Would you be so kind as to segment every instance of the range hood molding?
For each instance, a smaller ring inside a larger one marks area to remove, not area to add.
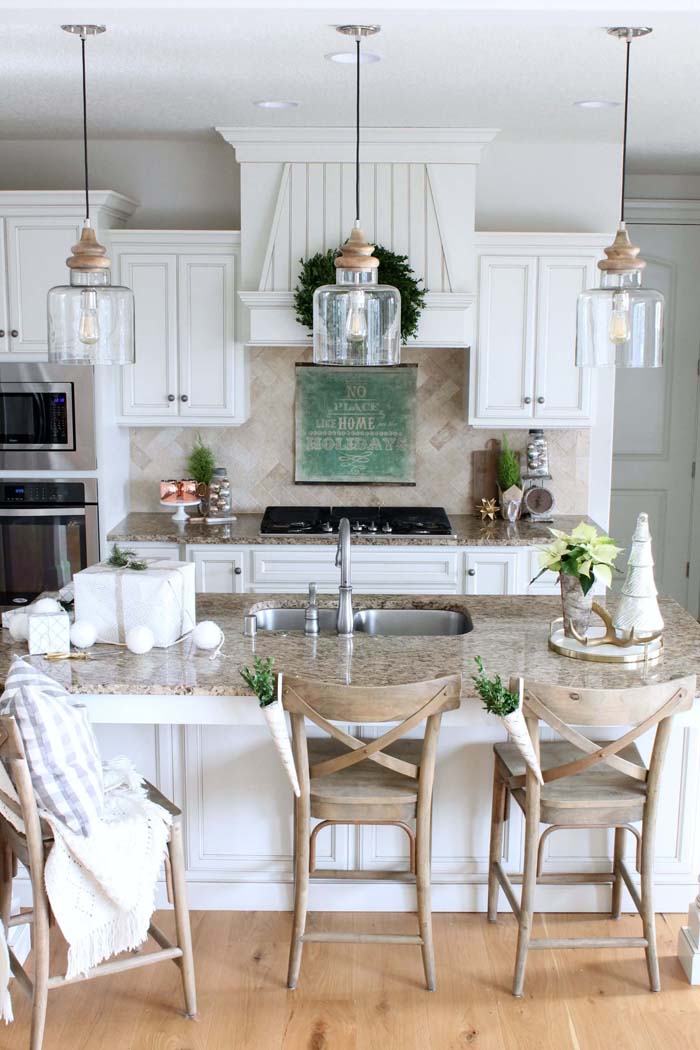
[[[415,273],[421,277],[428,292],[417,338],[407,345],[421,347],[467,347],[471,344],[472,308],[476,293],[474,231],[476,172],[483,150],[497,134],[496,128],[367,128],[363,130],[361,174],[364,230],[369,240],[408,256]],[[309,345],[309,333],[294,320],[293,295],[302,258],[341,245],[354,216],[353,167],[355,130],[349,127],[245,128],[220,127],[216,129],[234,150],[241,167],[241,279],[239,296],[248,316],[248,345]]]

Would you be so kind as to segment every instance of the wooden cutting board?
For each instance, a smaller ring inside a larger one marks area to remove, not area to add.
[[[498,490],[496,468],[500,445],[497,439],[491,439],[488,449],[472,451],[472,502],[474,506],[474,513],[480,504],[482,499],[498,499]]]

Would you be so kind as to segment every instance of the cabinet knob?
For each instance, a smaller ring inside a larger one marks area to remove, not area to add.
[[[537,398],[537,403],[540,404],[544,404],[545,402],[545,398],[542,396],[541,396]]]
[[[12,329],[10,333],[11,337],[14,338],[18,338],[19,334],[18,330],[16,329]]]
[[[180,398],[181,402],[186,402],[188,401],[188,397],[186,394],[182,394]]]
[[[167,397],[168,402],[173,402],[176,400],[175,395],[171,394],[170,393]]]
[[[242,569],[239,565],[234,568],[234,572],[237,576],[242,574]]]
[[[0,338],[4,338],[5,336],[5,330],[1,329],[0,330]]]
[[[532,400],[532,398],[530,397],[524,397],[523,401],[525,402],[523,403],[527,405],[531,404]]]
[[[476,569],[474,568],[470,568],[467,573],[470,577],[474,577],[476,574]]]

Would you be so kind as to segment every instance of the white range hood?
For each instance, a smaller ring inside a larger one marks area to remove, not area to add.
[[[248,313],[248,345],[309,345],[311,334],[296,322],[292,298],[302,258],[341,245],[352,225],[354,214],[354,129],[333,127],[259,128],[218,127],[218,132],[234,149],[241,168],[241,267],[239,296]],[[474,231],[476,172],[483,148],[497,135],[496,129],[444,128],[364,128],[362,134],[361,190],[363,229],[370,241],[406,256],[428,292],[417,338],[408,345],[420,347],[467,347],[471,344],[472,306],[475,300]]]

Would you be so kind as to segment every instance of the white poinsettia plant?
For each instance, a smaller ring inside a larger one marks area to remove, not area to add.
[[[612,573],[616,559],[621,550],[609,536],[599,533],[595,526],[581,522],[570,534],[554,529],[549,529],[555,539],[546,547],[541,548],[539,561],[540,571],[531,583],[548,570],[558,573],[564,573],[578,578],[583,592],[586,595],[596,580],[601,580],[608,588],[612,583]]]

